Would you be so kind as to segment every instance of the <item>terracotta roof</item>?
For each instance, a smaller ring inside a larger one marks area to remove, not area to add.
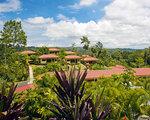
[[[19,53],[22,53],[20,54],[31,55],[36,54],[36,52],[30,50],[26,50]]]
[[[117,69],[119,70],[92,70],[87,72],[86,80],[91,80],[100,78],[105,77],[111,77],[113,75],[118,75],[123,73],[125,71],[121,69]]]
[[[124,66],[122,67],[117,67],[119,68],[115,67],[117,68],[113,67],[116,69],[104,70],[91,70],[87,71],[87,73],[86,80],[90,81],[96,79],[104,77],[111,77],[113,75],[118,75],[124,73],[125,68]],[[150,76],[150,68],[133,68],[134,72],[135,70],[135,75],[138,76]],[[27,84],[29,85],[25,85],[17,88],[16,91],[17,92],[21,92],[26,90],[29,89],[33,88],[35,86],[32,84]]]
[[[150,68],[134,68],[133,70],[135,71],[135,75],[138,76],[150,76]]]
[[[86,58],[85,56],[82,60],[82,61],[89,62],[94,61],[98,61],[98,59],[94,57],[88,56]]]
[[[29,84],[19,87],[16,88],[16,92],[20,92],[33,88],[35,86],[32,84]]]
[[[125,69],[127,67],[120,65],[115,65],[117,66],[113,66],[112,69]]]
[[[82,55],[83,58],[88,57],[90,56],[88,55]]]
[[[70,51],[66,51],[64,52],[68,55],[72,55],[76,54],[76,52]]]
[[[59,52],[61,50],[58,48],[49,48],[49,51],[54,52]]]
[[[120,66],[115,67],[117,66],[113,67],[112,69],[108,70],[94,70],[88,71],[86,78],[86,80],[92,80],[97,79],[103,77],[111,77],[113,75],[118,75],[124,73],[125,69],[125,68],[123,65],[122,67]],[[144,76],[142,77],[146,76],[150,76],[150,68],[134,68],[132,69],[136,72],[133,74],[140,77],[141,75],[141,77]]]
[[[44,54],[38,57],[41,59],[46,59],[44,60],[50,59],[54,59],[58,58],[58,56],[54,54]]]
[[[65,56],[65,59],[71,60],[76,59],[81,59],[81,57],[76,55],[69,55]]]

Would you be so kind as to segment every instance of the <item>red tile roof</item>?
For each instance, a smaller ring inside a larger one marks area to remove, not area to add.
[[[86,78],[86,80],[92,80],[97,79],[103,77],[111,77],[113,75],[118,75],[124,73],[125,69],[125,67],[124,66],[120,66],[118,65],[109,70],[94,70],[88,71]],[[141,77],[148,76],[150,76],[150,68],[133,68],[134,72],[135,71],[134,75]]]
[[[133,70],[135,71],[135,75],[138,76],[150,76],[150,68],[134,68]]]
[[[90,56],[88,55],[82,55],[83,58],[88,57]]]
[[[86,78],[86,80],[92,80],[104,77],[111,77],[113,75],[118,75],[123,73],[125,71],[123,70],[119,69],[121,70],[117,69],[119,70],[94,70],[88,71]]]
[[[20,52],[21,54],[30,55],[36,54],[36,52],[29,50],[24,51]]]
[[[59,52],[61,50],[58,48],[49,48],[49,51],[54,52]]]
[[[76,54],[76,52],[70,51],[66,51],[64,52],[68,55],[72,55]]]
[[[33,88],[35,86],[32,84],[29,84],[19,87],[16,88],[16,92],[20,92]]]
[[[125,68],[123,65],[122,67],[117,65],[118,66],[116,66],[109,70],[91,70],[87,71],[86,81],[87,79],[88,81],[104,77],[111,77],[113,75],[118,75],[124,73]],[[133,68],[134,72],[135,70],[135,75],[138,76],[150,76],[150,68]],[[22,86],[17,88],[16,91],[17,92],[21,92],[26,90],[29,89],[33,88],[35,86],[32,84],[27,84],[29,85]]]
[[[82,60],[82,61],[87,62],[98,61],[98,59],[94,57],[88,56],[86,58],[85,56]]]
[[[70,60],[77,59],[81,59],[81,57],[76,55],[69,55],[65,56],[65,59]]]
[[[117,66],[113,66],[112,69],[125,69],[127,67],[120,65],[115,65]]]
[[[39,58],[45,60],[50,59],[54,59],[58,58],[58,56],[54,54],[45,54],[40,56],[39,57]]]

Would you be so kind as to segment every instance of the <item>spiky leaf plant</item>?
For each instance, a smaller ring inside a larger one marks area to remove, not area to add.
[[[15,84],[13,83],[10,88],[8,93],[6,96],[6,89],[4,84],[3,83],[2,88],[0,92],[0,120],[18,120],[21,114],[22,114],[23,104],[24,103],[13,103],[14,95],[14,93],[16,89],[17,85],[13,85]]]
[[[104,105],[103,102],[105,101],[103,101],[99,103],[98,98],[95,103],[94,103],[92,99],[90,99],[89,102],[91,106],[92,110],[91,108],[92,120],[102,120],[106,119],[109,115],[111,111],[111,109],[110,104]]]
[[[74,120],[89,120],[90,118],[90,113],[91,109],[89,103],[88,104],[89,97],[85,98],[82,97],[84,97],[85,87],[84,89],[85,83],[83,83],[87,74],[87,71],[81,72],[74,69],[72,69],[69,74],[68,77],[63,70],[59,72],[55,71],[55,73],[59,83],[59,85],[55,85],[54,91],[57,95],[58,97],[58,101],[60,102],[56,102],[56,101],[52,103],[56,110],[51,110],[54,114],[57,119]]]
[[[54,116],[56,120],[96,120],[100,120],[105,119],[108,115],[110,111],[110,106],[104,107],[106,108],[102,110],[102,109],[97,112],[97,107],[101,108],[100,107],[96,105],[90,97],[90,95],[87,97],[84,96],[85,90],[85,85],[84,81],[86,77],[87,73],[87,71],[82,72],[79,70],[72,69],[67,77],[64,71],[59,72],[55,71],[56,76],[59,82],[59,85],[55,85],[54,91],[57,95],[58,97],[58,101],[53,101],[52,104],[55,108],[55,110],[51,109],[55,116]],[[95,113],[95,117],[94,115]]]
[[[102,91],[99,95],[96,96],[96,101],[94,102],[91,98],[89,101],[90,105],[92,109],[91,108],[92,120],[103,120],[109,116],[111,111],[111,107],[110,104],[105,101],[104,98],[102,99],[104,91],[105,91],[105,86]]]

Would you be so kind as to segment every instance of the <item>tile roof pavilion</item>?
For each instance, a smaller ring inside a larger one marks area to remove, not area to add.
[[[33,55],[37,53],[35,52],[30,50],[27,50],[20,52],[21,54],[28,55]]]
[[[38,57],[43,60],[51,59],[55,59],[59,57],[58,56],[54,54],[44,54]]]

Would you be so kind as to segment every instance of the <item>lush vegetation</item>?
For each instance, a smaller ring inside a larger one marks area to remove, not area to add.
[[[70,69],[72,66],[72,64],[68,64],[64,59],[65,55],[65,49],[61,49],[58,55],[59,59],[54,62],[49,62],[46,64],[40,64],[38,57],[40,55],[49,53],[48,47],[33,48],[38,54],[30,56],[19,54],[20,50],[26,49],[26,41],[27,37],[21,26],[21,22],[11,20],[5,23],[3,29],[0,33],[0,82],[5,82],[5,86],[1,84],[2,90],[0,90],[0,119],[4,120],[19,119],[34,120],[38,119],[45,120],[65,120],[100,120],[104,119],[109,120],[122,120],[126,115],[126,119],[133,120],[137,119],[141,115],[146,115],[150,116],[150,77],[138,77],[134,76],[132,71],[127,69],[125,74],[119,75],[115,75],[109,78],[100,78],[96,81],[92,81],[90,82],[84,80],[88,72],[84,71],[87,66],[81,63],[75,64],[75,69]],[[83,46],[83,48],[77,48],[74,43],[69,50],[76,51],[80,55],[87,54],[94,56],[98,59],[97,63],[91,64],[89,68],[93,70],[104,69],[109,69],[109,67],[114,65],[119,64],[129,67],[150,67],[150,48],[148,48],[141,50],[108,49],[104,48],[102,43],[98,42],[93,46],[87,36],[83,36],[81,39],[81,43]],[[28,68],[30,64],[32,66],[35,80],[33,84],[34,84],[35,88],[19,93],[15,93],[16,88],[17,86],[13,84],[11,87],[12,82],[16,82],[25,81],[28,79]],[[78,71],[79,67],[82,71]]]
[[[14,93],[16,89],[17,85],[11,84],[10,88],[8,91],[6,88],[6,84],[3,83],[2,87],[0,91],[0,120],[18,120],[23,114],[23,105],[25,105],[21,102],[19,103],[15,102],[15,104],[13,100],[14,98]]]
[[[109,49],[103,48],[103,44],[100,42],[98,42],[94,45],[89,44],[91,43],[87,36],[83,36],[81,39],[81,44],[83,44],[83,49],[79,49],[80,53],[83,54],[88,54],[97,57],[99,59],[98,63],[98,67],[99,65],[103,68],[105,66],[113,66],[117,64],[121,64],[125,66],[132,67],[149,67],[150,65],[150,47],[145,49],[137,50],[132,50],[118,49]]]
[[[2,31],[0,31],[1,36],[0,39],[0,75],[1,79],[9,81],[18,81],[27,80],[28,74],[28,69],[27,56],[19,55],[17,52],[17,50],[26,46],[26,37],[25,33],[22,29],[21,22],[13,21],[12,20],[5,23]]]
[[[82,101],[90,96],[95,104],[96,100],[97,102],[97,98],[99,98],[98,101],[101,105],[105,105],[104,109],[107,109],[107,106],[110,105],[111,111],[109,115],[108,120],[112,119],[113,120],[120,120],[126,115],[129,120],[133,120],[138,118],[139,116],[144,114],[150,116],[150,105],[148,105],[148,101],[150,100],[150,78],[140,78],[133,76],[132,72],[128,71],[127,72],[127,73],[117,76],[116,75],[111,78],[102,78],[92,82],[85,82],[81,84],[81,89],[84,85],[85,86],[84,88],[83,99],[78,99]],[[73,104],[74,103],[76,99],[72,98],[73,102],[67,100],[71,100],[71,98],[65,97],[65,96],[68,92],[63,90],[67,90],[67,88],[62,88],[68,84],[68,83],[64,83],[65,81],[67,77],[63,76],[66,75],[62,72],[60,77],[57,72],[57,78],[50,75],[47,75],[42,78],[42,80],[37,80],[36,82],[37,86],[35,89],[31,90],[26,93],[27,96],[25,100],[26,102],[26,108],[25,106],[26,114],[31,117],[29,118],[35,119],[33,118],[47,119],[51,117],[56,117],[57,115],[62,116],[66,114],[67,115],[67,111],[71,109],[70,107],[72,107],[66,105],[68,102]],[[76,84],[77,77],[74,82],[72,81],[76,86],[77,82]],[[76,94],[71,96],[76,98]],[[75,77],[73,72],[72,74],[73,78]],[[67,103],[63,103],[63,100],[65,100]],[[65,105],[66,106],[66,110],[61,108],[65,108],[64,105]],[[66,82],[69,80],[75,80],[70,78]],[[61,79],[59,81],[59,83],[57,79]],[[69,87],[72,88],[69,90],[73,89],[73,87]],[[61,111],[59,110],[65,110],[63,111],[59,112]],[[73,114],[75,113],[69,113],[71,114],[69,115]],[[76,90],[72,90],[72,92],[74,91]],[[64,86],[63,83],[65,84]],[[52,89],[55,88],[54,90]]]

